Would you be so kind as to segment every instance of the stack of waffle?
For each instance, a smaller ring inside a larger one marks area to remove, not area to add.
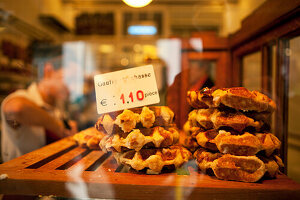
[[[278,155],[279,150],[281,143],[278,138],[269,132],[269,120],[272,113],[276,108],[275,103],[266,96],[256,91],[250,91],[244,88],[241,87],[237,88],[233,88],[213,90],[206,88],[200,91],[188,91],[188,102],[195,109],[189,113],[188,122],[185,124],[184,129],[187,135],[185,145],[192,151],[194,151],[194,156],[201,171],[209,174],[213,174],[219,179],[249,182],[255,182],[259,180],[264,176],[275,177],[279,170],[283,165],[281,160]]]
[[[100,142],[100,148],[105,152],[112,151],[115,158],[119,164],[123,164],[129,166],[133,169],[138,171],[143,170],[149,174],[156,174],[160,173],[164,170],[169,170],[177,168],[189,160],[191,153],[186,149],[177,145],[179,138],[179,133],[176,127],[173,123],[174,114],[168,107],[162,106],[154,106],[152,107],[134,108],[132,109],[104,114],[99,118],[95,126],[100,131],[104,132],[106,135]]]

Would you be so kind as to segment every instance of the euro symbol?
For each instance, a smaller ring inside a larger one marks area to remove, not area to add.
[[[100,103],[101,103],[102,106],[107,106],[107,102],[106,104],[107,99],[102,99]]]

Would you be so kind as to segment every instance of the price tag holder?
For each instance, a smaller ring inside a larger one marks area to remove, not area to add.
[[[152,65],[147,65],[145,66],[137,67],[119,71],[108,73],[98,75],[94,76],[95,92],[96,92],[97,110],[98,114],[106,113],[121,110],[153,104],[159,103],[160,100],[155,77],[154,70]]]

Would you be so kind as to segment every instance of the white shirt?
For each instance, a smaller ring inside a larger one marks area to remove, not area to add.
[[[40,148],[46,145],[46,139],[45,128],[38,126],[34,126],[22,125],[17,128],[13,128],[9,126],[4,115],[3,106],[7,101],[13,97],[23,97],[28,99],[36,104],[41,107],[50,107],[43,100],[40,94],[36,83],[32,83],[27,90],[19,90],[7,96],[2,103],[1,107],[2,127],[2,131],[1,135],[2,135],[1,141],[2,153],[2,158],[4,162],[8,161],[12,159]]]

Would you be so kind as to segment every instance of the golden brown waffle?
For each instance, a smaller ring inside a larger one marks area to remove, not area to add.
[[[109,135],[122,132],[129,132],[134,129],[139,128],[149,128],[153,127],[158,126],[166,127],[173,123],[174,113],[169,107],[165,106],[156,106],[146,107],[141,108],[135,108],[127,110],[114,112],[101,115],[95,125],[97,129],[104,132]]]
[[[260,141],[262,145],[262,149],[265,151],[265,155],[268,156],[272,155],[274,152],[279,151],[281,144],[280,140],[274,135],[270,133],[256,133],[256,135]]]
[[[180,145],[184,146],[186,148],[192,152],[194,152],[199,146],[195,138],[193,138],[190,134],[183,131],[181,131],[180,137],[179,141]]]
[[[225,88],[221,89],[213,90],[206,88],[200,91],[188,91],[187,96],[188,101],[192,107],[197,108],[210,108],[215,107],[213,108],[219,107],[222,105],[238,110],[251,111],[264,112],[262,111],[273,112],[276,108],[276,104],[269,98],[265,95],[259,92],[255,91],[250,91],[243,87],[235,87],[233,88]]]
[[[268,157],[258,156],[258,158],[264,162],[266,169],[266,170],[265,176],[272,178],[277,176],[276,175],[280,172],[280,168],[283,167],[283,164],[281,159],[277,156]]]
[[[106,135],[101,132],[97,130],[93,127],[86,129],[74,135],[73,138],[78,144],[79,146],[86,147],[90,149],[100,149],[99,146],[99,144],[102,139],[102,138]]]
[[[194,108],[199,109],[204,109],[212,107],[214,107],[213,104],[213,99],[212,94],[213,90],[208,88],[205,88],[199,91],[188,91],[187,94],[187,100],[190,105]]]
[[[256,182],[262,178],[265,174],[270,177],[274,178],[278,172],[279,174],[279,165],[274,157],[270,158],[266,158],[262,157],[259,158],[255,156],[236,156],[228,154],[214,153],[208,152],[201,148],[194,153],[195,158],[200,170],[206,173],[212,171],[218,179],[231,180],[246,182]],[[280,159],[279,157],[276,159]]]
[[[190,137],[192,136],[189,136],[185,137],[182,144],[180,144],[192,152],[194,152],[198,149],[196,148],[199,148],[199,145],[195,139],[195,138]]]
[[[212,163],[212,168],[216,177],[220,179],[229,180],[241,181],[246,182],[256,182],[262,178],[266,171],[266,168],[264,163],[259,159],[255,156],[235,156],[227,154],[217,159]]]
[[[251,134],[246,132],[241,135],[233,135],[232,133],[222,130],[217,131],[213,129],[206,131],[197,131],[191,135],[196,139],[198,144],[202,147],[212,151],[218,151],[222,153],[226,153],[239,156],[249,156],[256,155],[260,151],[264,151],[266,156],[270,156],[280,149],[281,144],[277,137],[270,133],[261,133]]]
[[[119,134],[115,134],[111,136],[106,136],[100,143],[100,147],[104,152],[111,151],[121,152],[129,150],[133,150],[138,151],[144,148],[162,148],[167,147],[173,145],[177,143],[179,139],[179,131],[175,128],[164,129],[163,127],[153,127],[155,128],[150,128],[134,129],[128,134],[124,136]]]
[[[113,152],[115,158],[119,164],[123,164],[129,166],[134,169],[140,171],[138,170],[148,169],[147,173],[156,174],[160,173],[164,167],[172,168],[176,169],[188,161],[191,157],[191,153],[186,149],[182,147],[178,146],[172,146],[168,148],[158,149],[142,149],[137,152],[133,150],[122,153]]]
[[[212,168],[213,161],[214,161],[219,158],[223,156],[223,154],[219,153],[214,153],[204,150],[206,149],[200,148],[196,150],[193,155],[196,160],[197,163],[200,170],[205,173],[211,173],[210,171]]]
[[[213,108],[209,108],[211,109],[202,109],[194,110],[189,113],[189,115],[188,119],[193,127],[198,126],[202,127],[207,130],[212,129],[228,128],[229,127],[239,132],[243,132],[246,128],[253,128],[257,131],[260,131],[264,124],[262,121],[256,121],[252,118],[248,117],[240,112],[236,112],[230,113]]]
[[[202,147],[208,149],[212,151],[217,151],[218,149],[216,145],[214,138],[218,135],[218,131],[211,129],[212,130],[204,131],[197,131],[192,134],[192,137],[196,139],[197,143]]]
[[[199,146],[195,138],[193,137],[192,136],[193,133],[203,129],[199,128],[201,127],[192,127],[192,126],[190,122],[191,121],[187,121],[184,125],[183,127],[183,131],[181,135],[180,136],[180,144],[192,152],[194,152]]]
[[[228,132],[221,130],[217,136],[215,137],[214,142],[216,143],[218,150],[222,153],[228,153],[233,155],[242,156],[251,156],[257,154],[259,151],[263,150],[262,145],[259,139],[255,135],[248,133],[247,132],[242,135],[233,135],[229,132]]]
[[[257,112],[249,111],[247,112],[241,112],[245,115],[250,118],[254,119],[256,121],[261,121],[265,123],[270,124],[271,116],[272,113],[268,112]]]
[[[203,128],[195,126],[192,126],[192,125],[191,121],[188,121],[184,124],[183,129],[183,130],[187,136],[191,136],[192,134],[193,133],[199,130],[203,130],[201,129],[205,130]]]

